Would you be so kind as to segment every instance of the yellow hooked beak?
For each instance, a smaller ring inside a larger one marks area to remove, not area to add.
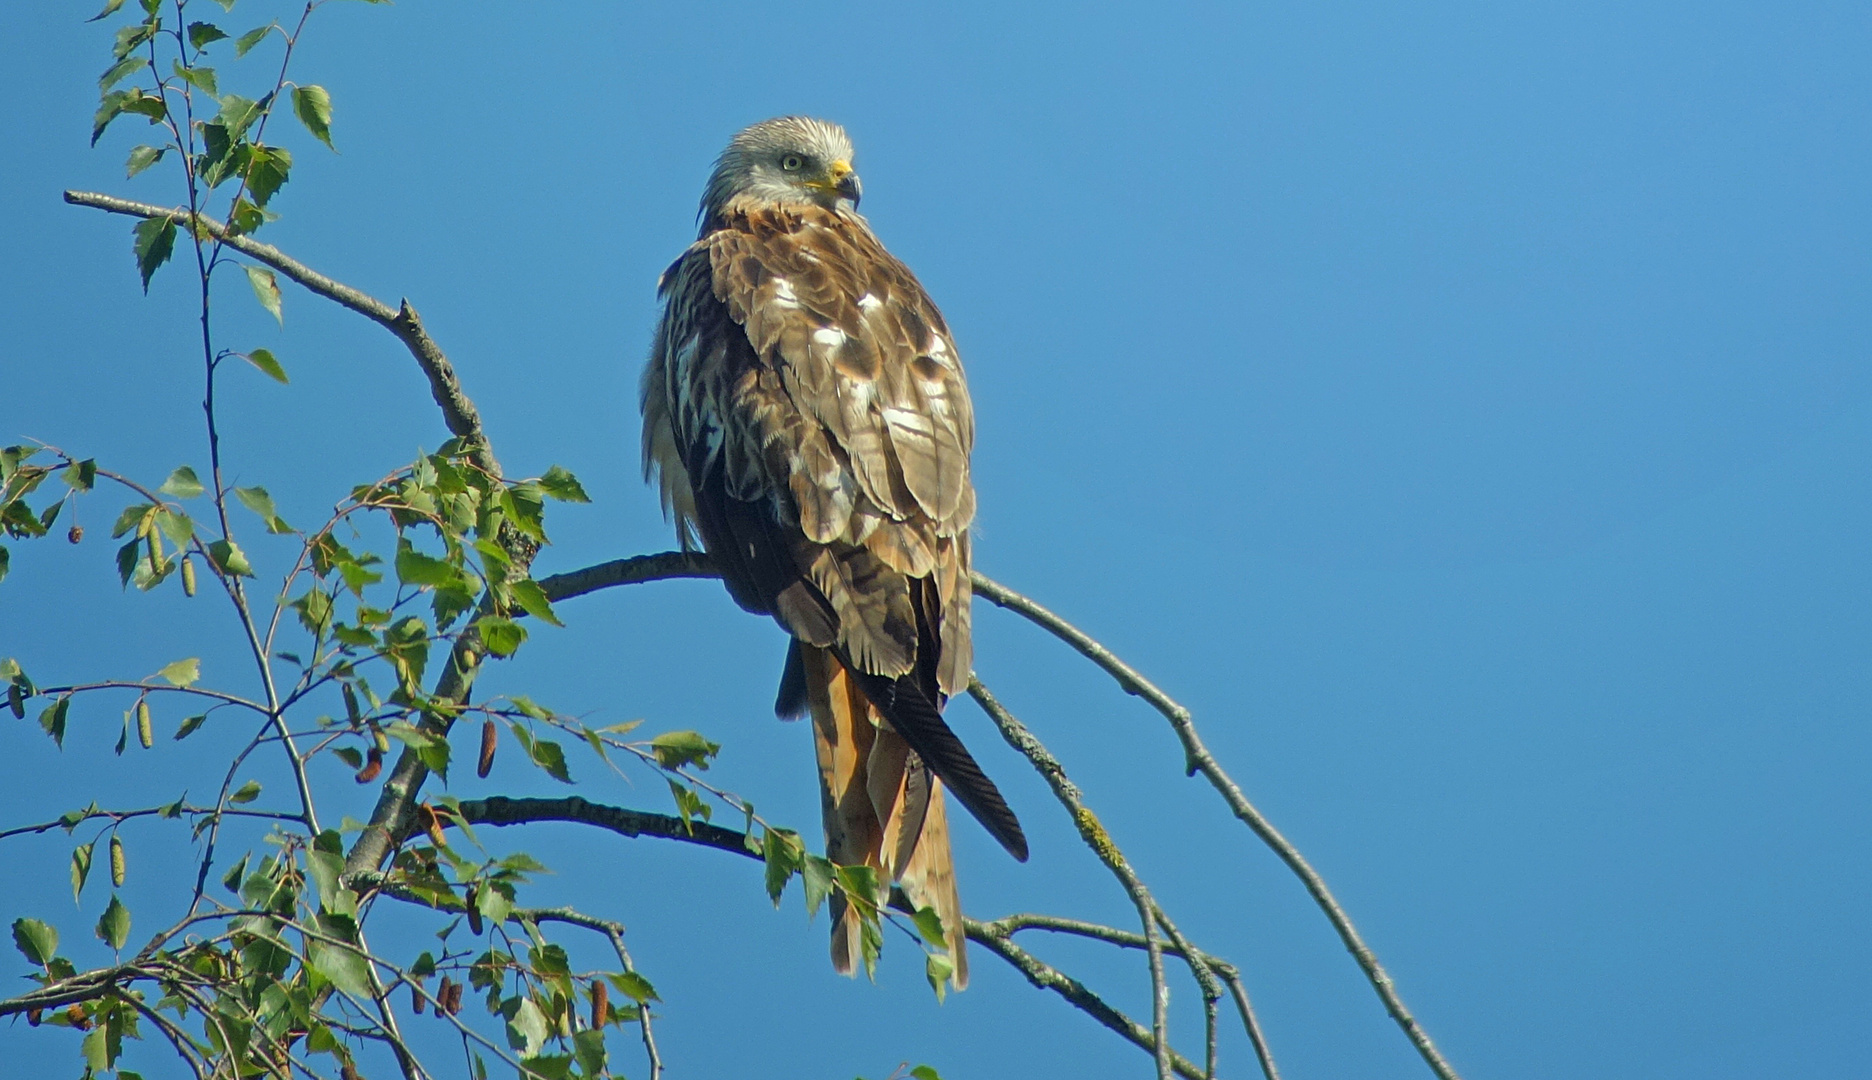
[[[858,177],[848,161],[842,159],[831,162],[827,169],[824,185],[827,190],[851,201],[855,207],[861,199],[862,187]]]

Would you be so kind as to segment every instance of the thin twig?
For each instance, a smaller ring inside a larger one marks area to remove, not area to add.
[[[1187,775],[1202,773],[1223,797],[1232,811],[1280,858],[1301,881],[1334,928],[1387,1009],[1424,1060],[1441,1080],[1461,1080],[1395,990],[1394,983],[1320,876],[1295,847],[1254,807],[1206,748],[1196,730],[1190,712],[1093,638],[1035,601],[975,572],[971,577],[975,593],[1034,622],[1074,648],[1113,677],[1126,692],[1141,697],[1167,718],[1185,750]]]

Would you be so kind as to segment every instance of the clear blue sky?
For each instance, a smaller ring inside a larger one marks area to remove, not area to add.
[[[637,471],[635,382],[654,317],[653,280],[688,239],[708,162],[736,127],[786,111],[837,118],[855,137],[871,223],[945,308],[969,369],[978,413],[979,567],[1079,621],[1193,707],[1214,751],[1327,876],[1448,1056],[1471,1078],[1861,1076],[1872,1053],[1869,990],[1872,439],[1872,10],[1860,3],[1017,6],[406,3],[319,12],[295,70],[333,93],[337,157],[293,133],[298,165],[265,237],[342,281],[417,304],[478,401],[510,473],[573,468],[596,503],[557,511],[542,573],[670,545]],[[977,949],[975,986],[938,1008],[903,942],[892,943],[876,986],[829,972],[823,925],[768,906],[752,863],[569,827],[544,827],[528,846],[559,871],[536,894],[619,917],[665,1000],[661,1036],[674,1076],[881,1076],[905,1058],[951,1077],[1147,1075],[1147,1059]],[[0,265],[1,437],[37,436],[157,482],[177,462],[203,463],[186,275],[170,267],[140,296],[125,221],[61,205],[63,186],[177,202],[167,170],[122,179],[136,120],[85,146],[109,33],[63,2],[17,12],[0,157],[8,241]],[[979,671],[1056,751],[1184,928],[1243,967],[1289,1078],[1427,1076],[1298,886],[1181,768],[1165,724],[1031,628],[978,604]],[[768,713],[784,641],[704,581],[582,598],[487,682],[599,720],[701,728],[728,745],[715,777],[817,838],[809,737]],[[289,286],[283,333],[228,279],[225,333],[280,354],[293,385],[233,373],[226,441],[240,483],[265,483],[295,524],[445,437],[410,359],[384,332]],[[150,671],[181,654],[241,687],[236,639],[182,625],[180,595],[122,596],[105,539],[19,546],[0,594],[0,647],[45,681]],[[1031,773],[966,701],[953,717],[1029,825],[1035,859],[1015,866],[971,823],[957,828],[965,905],[981,917],[1033,909],[1128,924],[1128,908]],[[114,759],[118,704],[78,710],[62,755],[31,724],[0,720],[0,825],[108,797],[145,804],[219,783],[213,736]],[[59,834],[0,846],[0,914],[54,920],[83,963],[104,889],[73,910]],[[128,827],[138,932],[155,927],[186,871],[168,833]],[[1136,1014],[1146,1003],[1141,960],[1045,940],[1037,946]],[[7,1071],[76,1073],[76,1038],[0,1025]],[[586,797],[663,810],[660,786],[623,787],[581,759]],[[547,790],[510,760],[456,794]],[[1199,1034],[1194,986],[1176,983],[1173,1018],[1186,1046]],[[338,777],[329,804],[363,817],[372,794]],[[246,0],[219,21],[238,33],[276,9]],[[1238,1034],[1222,1043],[1229,1076],[1253,1071]],[[85,521],[100,535],[115,510],[94,496]],[[256,542],[262,567],[285,559],[283,542]]]

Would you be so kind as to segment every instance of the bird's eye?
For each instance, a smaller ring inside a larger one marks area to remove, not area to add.
[[[799,155],[789,154],[782,158],[781,163],[782,168],[787,171],[796,171],[802,168],[804,164],[803,160]]]

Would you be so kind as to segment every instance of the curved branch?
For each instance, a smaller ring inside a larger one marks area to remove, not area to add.
[[[1117,1034],[1148,1052],[1157,1053],[1157,1044],[1151,1032],[1108,1004],[1081,983],[1040,960],[1014,943],[1007,934],[995,932],[994,925],[965,917],[963,923],[968,938],[999,956],[1022,973],[1034,987],[1052,991]],[[1175,1074],[1193,1080],[1202,1080],[1205,1072],[1181,1055],[1167,1049],[1163,1056]]]
[[[501,474],[484,433],[476,406],[463,392],[455,372],[439,346],[428,335],[415,311],[405,299],[396,310],[370,295],[320,274],[270,245],[230,230],[215,220],[180,207],[167,208],[96,193],[67,190],[63,197],[67,203],[145,219],[168,218],[197,230],[270,267],[313,292],[383,325],[407,347],[429,380],[433,396],[451,432],[463,440],[478,465],[497,477]]]
[[[700,553],[672,551],[621,559],[539,579],[538,583],[551,601],[556,602],[614,586],[660,580],[688,578],[698,579],[719,577],[706,556]]]
[[[1201,772],[1223,797],[1231,809],[1299,878],[1334,928],[1393,1018],[1440,1080],[1461,1080],[1397,993],[1393,982],[1317,871],[1249,800],[1206,748],[1196,730],[1190,712],[1097,641],[1035,601],[978,573],[970,574],[975,593],[1034,622],[1075,649],[1113,677],[1126,692],[1143,698],[1168,719],[1185,750],[1188,776]]]

